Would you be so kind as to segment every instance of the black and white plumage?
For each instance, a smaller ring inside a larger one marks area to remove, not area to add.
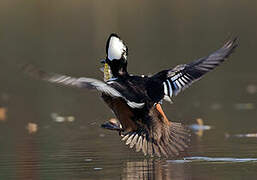
[[[163,74],[166,79],[163,83],[165,96],[169,97],[170,98],[177,95],[182,91],[188,87],[194,82],[202,78],[203,75],[212,70],[226,59],[234,50],[237,46],[236,42],[238,38],[236,38],[232,40],[227,42],[224,46],[215,52],[206,57],[202,58],[199,59],[187,64],[179,65],[172,69],[161,72],[157,74],[159,75]]]
[[[164,70],[152,76],[138,76],[130,75],[127,71],[127,62],[128,48],[117,34],[111,34],[107,41],[106,48],[107,58],[101,63],[105,63],[105,82],[90,78],[76,78],[64,75],[44,72],[30,65],[25,66],[24,70],[30,74],[46,81],[57,84],[85,89],[96,90],[101,93],[102,98],[115,114],[117,118],[117,126],[113,122],[109,125],[105,123],[103,127],[118,131],[124,137],[122,138],[130,148],[135,147],[136,151],[142,151],[145,155],[168,156],[177,156],[188,147],[189,134],[186,128],[179,123],[169,121],[161,108],[160,103],[163,99],[168,100],[173,97],[199,79],[205,74],[213,69],[226,59],[233,51],[237,46],[237,40],[228,41],[222,48],[204,58],[201,58],[190,63],[176,66],[175,68]]]
[[[123,56],[126,60],[127,56],[128,47],[127,49],[127,47],[120,38],[116,34],[112,34],[107,41],[106,49],[107,57],[110,61],[117,59],[121,59]]]
[[[117,87],[117,91],[116,89],[106,83],[96,79],[90,78],[80,77],[82,78],[77,78],[69,76],[57,74],[55,73],[48,73],[37,68],[30,64],[25,66],[24,67],[24,71],[29,74],[30,74],[39,79],[40,79],[53,83],[63,86],[67,86],[79,88],[92,90],[96,90],[100,92],[108,95],[115,98],[123,98],[131,108],[140,108],[145,105],[144,104],[143,102],[139,103],[135,102],[133,102],[133,99],[128,96],[127,97],[123,95],[122,94]]]

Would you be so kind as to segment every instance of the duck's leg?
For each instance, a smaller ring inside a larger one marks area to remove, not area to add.
[[[171,123],[166,116],[162,109],[161,105],[159,104],[154,105],[156,106],[156,108],[162,116],[164,121],[164,123],[169,124]]]

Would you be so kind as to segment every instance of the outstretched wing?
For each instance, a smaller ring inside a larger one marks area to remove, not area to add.
[[[206,57],[202,58],[199,59],[187,64],[179,65],[172,69],[163,71],[159,73],[152,77],[154,77],[163,76],[164,78],[163,87],[164,85],[164,99],[168,99],[179,94],[182,91],[188,87],[194,82],[202,78],[204,74],[212,70],[219,65],[226,59],[229,57],[229,56],[234,50],[238,45],[237,42],[237,38],[234,39],[229,41],[221,48],[215,52]]]
[[[137,103],[130,100],[126,97],[120,92],[114,88],[110,86],[104,82],[91,78],[84,78],[86,77],[77,78],[69,76],[57,74],[55,73],[49,73],[41,70],[29,64],[23,67],[24,72],[33,76],[36,78],[43,80],[60,85],[65,86],[80,88],[87,89],[96,90],[112,97],[121,98],[123,98],[131,108],[142,108],[144,105],[144,103]]]

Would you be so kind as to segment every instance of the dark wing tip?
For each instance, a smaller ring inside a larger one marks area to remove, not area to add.
[[[162,73],[166,75],[166,79],[163,84],[164,90],[164,94],[170,97],[178,95],[180,92],[187,88],[193,83],[200,79],[207,73],[213,70],[214,69],[227,59],[234,51],[238,46],[238,37],[236,37],[229,40],[220,48],[214,52],[205,57],[196,60],[189,63],[185,65],[179,65],[174,68],[169,70],[170,71],[162,71]],[[160,72],[158,75],[161,74]]]
[[[227,41],[224,45],[224,47],[229,48],[233,46],[237,46],[238,45],[238,41],[239,37],[237,36]]]
[[[56,84],[60,86],[64,86],[81,88],[82,86],[84,87],[91,88],[92,90],[92,86],[90,86],[90,83],[83,83],[82,78],[81,78],[79,79],[64,75],[48,72],[45,71],[38,68],[31,64],[27,64],[22,67],[22,71],[26,74],[36,79],[45,81],[47,82]],[[81,79],[81,81],[79,80]],[[84,85],[85,84],[87,85]]]
[[[238,43],[238,39],[239,39],[237,35],[236,37],[228,41],[224,44],[223,48],[228,50],[228,52],[226,56],[224,57],[226,58],[232,53],[233,53],[236,48],[237,48],[239,44]]]
[[[47,80],[45,79],[49,78],[50,74],[44,71],[43,71],[40,69],[31,64],[26,64],[21,67],[22,72],[37,79],[43,80]]]

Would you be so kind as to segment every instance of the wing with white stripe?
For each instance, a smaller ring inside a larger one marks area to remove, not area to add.
[[[80,88],[95,90],[104,93],[113,97],[122,98],[124,99],[131,108],[141,108],[143,107],[145,103],[139,103],[131,101],[128,97],[126,97],[120,92],[114,88],[110,86],[104,82],[95,79],[82,77],[80,78],[76,78],[64,75],[62,75],[54,73],[49,73],[41,70],[31,65],[26,65],[23,69],[26,73],[31,75],[39,79],[53,83],[60,85],[65,86]]]
[[[225,60],[233,51],[238,45],[237,42],[237,38],[227,42],[224,46],[215,52],[206,57],[202,58],[199,59],[188,64],[180,65],[179,65],[172,69],[167,71],[165,71],[166,75],[166,79],[163,83],[164,89],[164,95],[165,93],[164,99],[169,99],[166,97],[171,97],[175,96],[188,87],[194,82],[200,79],[203,75],[212,70]]]

